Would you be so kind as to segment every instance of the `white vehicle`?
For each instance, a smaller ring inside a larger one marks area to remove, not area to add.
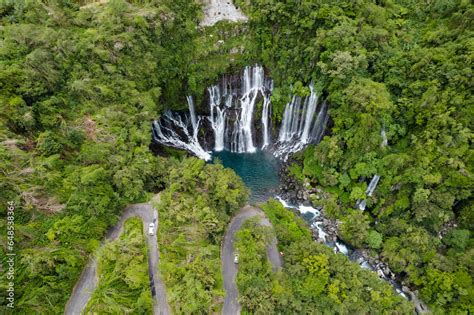
[[[148,234],[150,235],[154,235],[155,233],[155,225],[152,221],[152,223],[149,223],[148,230]]]
[[[237,264],[238,264],[239,260],[239,255],[237,254],[235,254],[234,259],[234,263]]]

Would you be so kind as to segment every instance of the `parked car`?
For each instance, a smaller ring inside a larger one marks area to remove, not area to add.
[[[152,223],[149,223],[148,230],[148,234],[150,235],[154,235],[155,233],[155,225],[152,221]]]
[[[239,255],[237,254],[235,254],[234,259],[234,263],[237,264],[238,264],[239,260]]]

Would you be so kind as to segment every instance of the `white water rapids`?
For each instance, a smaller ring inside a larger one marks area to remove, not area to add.
[[[168,110],[162,117],[162,118],[159,124],[157,121],[153,122],[153,136],[154,140],[165,145],[167,145],[192,152],[198,157],[205,160],[210,160],[211,156],[209,152],[205,151],[200,144],[198,140],[198,134],[200,119],[196,121],[196,128],[191,128],[192,132],[189,131],[188,124],[182,120],[181,116]]]
[[[340,253],[346,256],[351,260],[359,264],[362,268],[371,270],[377,273],[379,277],[388,282],[393,286],[397,293],[407,299],[411,298],[406,293],[401,290],[401,285],[392,278],[387,276],[382,269],[388,269],[391,274],[394,275],[388,268],[388,267],[382,264],[373,264],[362,256],[354,255],[354,250],[347,247],[342,241],[330,239],[328,233],[325,229],[323,222],[324,218],[321,211],[310,206],[298,205],[292,205],[277,195],[275,198],[286,208],[297,210],[305,219],[308,222],[311,229],[317,231],[318,239],[323,243],[333,249],[335,253]]]

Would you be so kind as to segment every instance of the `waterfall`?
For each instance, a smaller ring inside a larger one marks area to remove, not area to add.
[[[324,101],[319,111],[311,133],[311,138],[313,143],[319,143],[323,137],[326,126],[329,119],[328,111],[327,113],[328,107],[326,101]]]
[[[238,146],[235,151],[239,153],[247,152],[252,153],[256,151],[253,140],[252,124],[255,105],[256,103],[257,97],[260,93],[264,95],[264,71],[262,66],[256,66],[252,68],[248,67],[244,68],[243,83],[243,95],[240,101],[240,116],[239,123],[236,127],[238,128]]]
[[[245,67],[240,82],[240,86],[234,86],[232,81],[224,77],[222,86],[216,85],[208,89],[210,100],[209,105],[211,113],[209,119],[214,132],[215,142],[214,151],[221,151],[227,148],[232,152],[243,153],[252,153],[256,151],[256,145],[254,141],[254,119],[256,103],[259,98],[263,96],[262,123],[262,149],[267,147],[271,144],[270,133],[270,120],[271,106],[270,97],[273,86],[272,81],[265,78],[263,67],[259,66]]]
[[[188,107],[189,109],[191,120],[193,128],[193,130],[197,128],[197,121],[196,117],[194,104],[193,99],[191,96],[187,96]]]
[[[270,145],[269,123],[269,119],[270,113],[269,114],[270,107],[270,101],[269,97],[265,97],[264,100],[262,112],[262,122],[263,142],[262,149],[264,149]]]
[[[298,116],[300,109],[301,98],[293,95],[291,102],[286,105],[279,134],[279,142],[282,143],[290,141],[295,137],[297,137],[298,129],[298,124],[300,120]]]
[[[215,143],[214,150],[216,151],[220,151],[224,150],[224,144],[225,126],[226,114],[224,108],[219,108],[220,98],[220,92],[218,86],[211,86],[208,90],[210,97],[210,115],[209,119],[211,123],[211,126],[214,132],[215,139]]]
[[[281,126],[275,155],[281,159],[286,160],[290,154],[298,151],[304,148],[309,143],[318,143],[321,139],[324,132],[325,126],[328,120],[327,105],[324,101],[318,109],[318,97],[314,89],[313,83],[310,86],[310,96],[305,98],[301,106],[302,100],[299,96],[293,96],[291,102],[286,105]],[[315,118],[316,111],[317,113]]]
[[[377,175],[374,175],[367,188],[365,193],[367,197],[371,197],[380,179],[380,176],[376,174]],[[363,211],[366,207],[366,200],[358,200],[356,204],[359,209]]]
[[[152,125],[153,139],[156,142],[185,150],[192,153],[198,157],[205,160],[211,160],[211,155],[202,148],[199,142],[197,133],[199,129],[200,118],[196,123],[196,128],[192,128],[192,133],[189,132],[188,124],[184,122],[179,114],[168,111],[161,117],[160,122],[154,121]]]
[[[368,186],[365,193],[367,197],[373,196],[372,195],[380,179],[379,175],[375,174]],[[388,142],[385,131],[385,127],[382,127],[381,131],[381,135],[382,139],[381,146],[382,148],[387,146]],[[366,200],[357,200],[356,205],[359,209],[360,210],[364,211],[366,207]]]
[[[153,138],[155,142],[168,146],[186,150],[203,159],[210,159],[210,154],[201,146],[200,141],[206,139],[206,147],[209,139],[206,129],[200,133],[200,128],[208,126],[214,136],[213,143],[208,145],[215,151],[229,150],[238,153],[251,153],[256,152],[257,148],[272,152],[275,157],[286,161],[289,155],[304,148],[308,143],[318,143],[322,138],[329,116],[326,102],[318,102],[318,97],[312,83],[310,87],[310,95],[304,98],[293,96],[285,108],[282,123],[276,139],[272,139],[273,127],[271,118],[272,112],[271,95],[273,88],[273,81],[266,77],[262,66],[257,65],[252,67],[246,67],[240,77],[232,76],[224,76],[219,84],[211,86],[206,90],[209,96],[208,107],[208,116],[197,116],[192,96],[187,96],[189,114],[167,112],[157,121],[153,123]],[[257,102],[262,102],[261,119],[256,120]],[[205,119],[206,124],[201,124],[201,119]],[[261,130],[257,135],[255,130]]]
[[[304,125],[301,138],[301,142],[306,144],[309,140],[309,133],[313,116],[315,112],[318,98],[315,92],[314,91],[314,87],[312,83],[310,86],[311,93],[309,98],[307,102],[307,105],[305,118]]]
[[[379,175],[374,175],[374,176],[370,182],[368,187],[366,191],[366,195],[370,197],[373,193],[379,181],[380,177]]]

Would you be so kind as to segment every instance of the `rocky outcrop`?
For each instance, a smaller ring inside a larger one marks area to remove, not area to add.
[[[234,22],[241,21],[247,21],[248,18],[233,4],[231,0],[206,0],[204,8],[204,18],[199,25],[204,26],[211,26],[220,21],[226,20]]]

